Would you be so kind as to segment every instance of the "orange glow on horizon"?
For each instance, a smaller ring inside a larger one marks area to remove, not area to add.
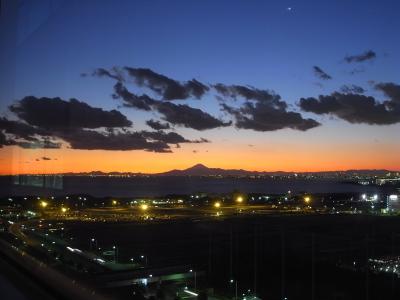
[[[0,175],[19,174],[50,174],[55,173],[100,171],[105,172],[129,172],[156,173],[168,171],[174,169],[185,169],[200,162],[210,168],[241,169],[252,171],[282,171],[307,172],[358,169],[377,169],[400,170],[400,160],[397,149],[392,145],[380,145],[376,147],[365,147],[361,145],[338,145],[332,148],[328,145],[315,145],[299,144],[294,147],[281,146],[271,147],[249,147],[245,145],[221,148],[211,144],[209,145],[188,145],[184,148],[174,149],[174,153],[154,153],[143,151],[115,151],[58,149],[22,149],[15,147],[5,147],[0,150]],[[41,160],[42,157],[48,157],[52,160]]]

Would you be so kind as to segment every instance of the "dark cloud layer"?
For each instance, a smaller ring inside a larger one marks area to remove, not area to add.
[[[315,75],[319,78],[325,80],[329,80],[333,78],[319,67],[317,66],[313,66],[313,70]]]
[[[272,92],[265,90],[261,90],[250,87],[240,86],[230,86],[220,84],[213,86],[222,96],[227,96],[234,99],[243,98],[246,100],[239,108],[231,106],[225,103],[220,103],[223,110],[234,117],[236,128],[251,129],[257,131],[271,131],[288,128],[304,131],[321,125],[313,119],[304,119],[300,113],[287,111],[287,103],[282,100],[280,96]]]
[[[230,126],[233,122],[226,122],[216,118],[201,109],[191,107],[185,104],[176,104],[166,100],[201,98],[210,88],[194,79],[186,82],[180,82],[146,68],[135,68],[125,67],[121,69],[128,74],[122,79],[119,73],[115,67],[109,71],[102,69],[97,70],[93,74],[100,77],[106,76],[118,81],[114,85],[113,98],[122,100],[124,106],[146,111],[154,111],[160,114],[162,119],[170,124],[200,130],[206,130],[221,127]],[[318,126],[319,123],[311,119],[305,119],[298,113],[287,110],[287,103],[271,91],[259,89],[250,86],[234,85],[225,85],[219,83],[211,86],[217,94],[217,98],[224,102],[224,98],[237,99],[241,98],[246,101],[241,108],[234,108],[225,103],[220,107],[234,117],[237,128],[245,128],[263,131],[291,128],[301,130],[306,130]],[[159,100],[152,98],[145,94],[138,95],[129,91],[124,84],[133,78],[133,83],[141,87],[146,87],[162,97]],[[168,129],[157,123],[149,122],[149,126],[157,130]],[[318,68],[322,72],[318,75],[326,79],[330,76]]]
[[[400,102],[398,98],[396,98],[397,92],[396,85],[392,84],[378,84],[376,87],[386,93],[391,99],[381,102],[380,102],[373,97],[357,94],[349,93],[340,93],[336,92],[331,95],[321,95],[317,98],[301,98],[299,105],[303,111],[312,112],[318,114],[330,114],[351,123],[364,123],[372,125],[386,125],[398,123],[400,122]]]
[[[151,120],[147,120],[146,123],[148,126],[155,130],[163,130],[170,129],[170,124],[168,123],[164,123],[157,120],[149,119]]]
[[[155,152],[171,152],[169,144],[208,142],[204,139],[198,140],[188,140],[174,132],[166,133],[161,131],[151,132],[146,131],[136,132],[129,129],[131,122],[123,115],[115,110],[107,111],[92,107],[87,104],[74,99],[67,101],[57,98],[44,98],[26,97],[10,107],[11,111],[15,113],[19,120],[10,120],[4,117],[0,118],[0,147],[7,146],[18,146],[24,148],[61,148],[61,141],[66,142],[73,149],[96,150],[143,150]]]
[[[73,99],[66,101],[59,98],[37,98],[33,96],[28,96],[9,107],[10,111],[14,113],[22,120],[31,125],[43,128],[60,129],[114,127],[128,127],[133,124],[122,114],[117,110],[106,111],[100,108],[95,108],[90,106],[86,103]]]
[[[129,92],[121,82],[117,82],[114,88],[114,98],[120,98],[123,102],[125,106],[136,108],[136,109],[157,111],[161,115],[163,120],[169,122],[170,124],[177,125],[198,130],[203,130],[217,128],[231,125],[230,123],[226,123],[199,109],[191,107],[185,104],[177,104],[153,99],[146,95],[138,96],[133,93]]]
[[[122,151],[133,150],[142,150],[154,152],[171,152],[169,145],[162,141],[148,141],[142,133],[138,132],[111,132],[107,133],[90,130],[80,129],[82,130],[63,132],[59,134],[59,137],[68,142],[72,149],[91,150],[118,150]]]
[[[254,103],[250,102],[246,102],[241,108],[235,108],[222,103],[222,108],[227,112],[234,116],[236,121],[235,124],[236,128],[251,129],[257,131],[272,131],[287,128],[303,131],[319,126],[320,124],[316,121],[312,119],[304,119],[300,113],[293,112],[289,112],[283,109],[277,109],[268,104],[259,102]]]
[[[358,63],[366,61],[375,59],[377,55],[376,54],[374,51],[370,50],[368,50],[361,54],[355,55],[347,56],[343,59],[348,63],[352,63],[354,62]]]

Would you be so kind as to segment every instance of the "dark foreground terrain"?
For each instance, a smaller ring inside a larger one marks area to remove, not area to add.
[[[77,246],[86,249],[90,247],[89,239],[96,237],[99,246],[109,250],[114,245],[118,245],[118,260],[124,262],[144,256],[149,266],[181,265],[188,264],[196,271],[204,271],[208,274],[198,279],[198,285],[206,287],[214,287],[216,291],[233,296],[237,280],[238,294],[256,290],[256,294],[263,299],[400,299],[400,281],[396,275],[367,273],[366,266],[368,258],[375,258],[383,256],[400,255],[400,217],[390,217],[351,215],[322,215],[288,216],[250,216],[211,221],[175,221],[151,224],[117,223],[70,223],[67,227]],[[110,292],[116,295],[131,295],[130,288],[121,288]]]

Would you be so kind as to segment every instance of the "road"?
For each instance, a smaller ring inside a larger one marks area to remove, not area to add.
[[[58,298],[49,294],[45,288],[36,282],[22,270],[17,266],[11,263],[0,254],[0,298],[3,300],[27,300],[31,299],[52,300]]]

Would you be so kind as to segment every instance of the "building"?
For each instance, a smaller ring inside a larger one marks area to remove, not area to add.
[[[387,196],[387,212],[392,213],[399,213],[400,211],[400,196],[396,194],[392,194],[392,195]]]

